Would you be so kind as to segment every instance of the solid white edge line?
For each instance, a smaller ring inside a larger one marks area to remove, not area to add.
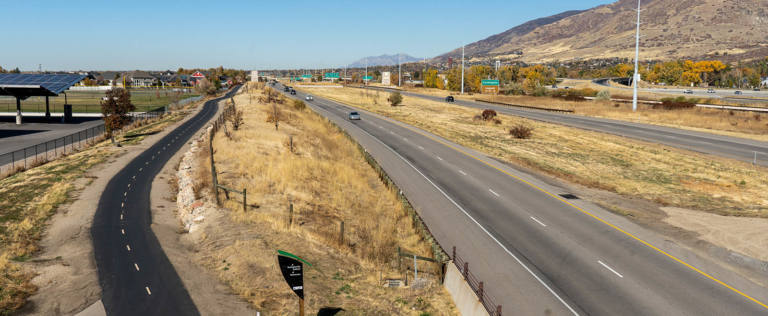
[[[540,224],[541,226],[546,227],[547,225],[535,218],[536,217],[530,216],[530,218]]]
[[[500,197],[500,195],[491,189],[488,189],[491,193],[498,197]]]
[[[597,262],[607,269],[609,270],[621,278],[623,278],[623,275],[622,275],[600,260],[597,261]]]
[[[510,256],[542,285],[554,296],[574,315],[580,315],[568,304],[547,284],[526,265],[476,220],[461,206],[444,191],[432,181],[417,168],[389,146],[360,127],[359,129],[363,132],[382,145],[397,156],[412,168],[424,178],[453,204],[460,210],[473,222],[479,227]]]

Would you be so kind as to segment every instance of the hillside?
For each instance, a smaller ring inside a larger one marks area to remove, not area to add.
[[[366,62],[369,67],[376,66],[381,66],[398,65],[398,55],[400,56],[400,63],[407,63],[421,61],[421,59],[410,56],[406,54],[401,54],[385,55],[365,57],[358,60],[350,64],[349,67],[355,68],[362,67],[366,67]]]
[[[698,58],[724,58],[730,60],[747,59],[768,55],[768,1],[760,0],[645,0],[642,5],[641,30],[641,58],[648,59]],[[614,3],[600,6],[584,11],[570,11],[527,22],[504,32],[466,46],[467,55],[473,60],[495,58],[533,62],[620,57],[634,57],[635,11],[637,2],[633,0],[621,0]],[[443,61],[452,56],[459,57],[461,48],[437,57],[435,61]]]

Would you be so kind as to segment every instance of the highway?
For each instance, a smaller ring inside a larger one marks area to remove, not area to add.
[[[571,193],[482,154],[403,123],[316,96],[308,105],[344,129],[374,157],[412,203],[442,247],[448,250],[455,246],[461,257],[470,263],[470,269],[485,285],[485,291],[501,304],[505,315],[714,315],[763,315],[768,313],[768,297],[766,289],[656,234],[584,200],[563,198],[561,194]],[[354,109],[362,114],[361,121],[347,121],[347,114]],[[303,99],[305,94],[299,91],[295,97]]]
[[[707,89],[690,87],[692,88],[639,88],[639,92],[650,92],[667,94],[671,96],[680,96],[706,98],[720,98],[729,101],[739,103],[764,103],[768,102],[768,91],[762,90],[754,91],[750,88],[738,89],[724,89],[720,88],[714,89],[711,93]],[[629,91],[634,89],[631,87],[615,85],[610,85],[605,78],[601,79],[591,80],[596,84],[604,86],[609,86],[616,89],[623,89]],[[690,90],[692,94],[686,94],[685,90]],[[740,91],[742,94],[736,94],[736,91]]]
[[[110,180],[101,196],[91,230],[102,295],[102,301],[108,315],[200,315],[177,273],[165,254],[151,228],[152,218],[150,203],[151,182],[171,157],[217,112],[219,101],[236,93],[237,87],[228,92],[225,96],[205,102],[201,111],[140,154]]]
[[[612,134],[663,145],[747,162],[751,162],[756,159],[759,165],[768,166],[768,142],[687,130],[655,125],[592,117],[505,106],[473,101],[462,100],[457,98],[454,104],[479,109],[492,109],[500,113],[511,115],[588,130]],[[428,99],[434,101],[443,102],[444,98],[404,91],[403,95]]]

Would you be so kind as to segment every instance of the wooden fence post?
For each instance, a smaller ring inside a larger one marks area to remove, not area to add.
[[[243,191],[243,211],[246,212],[247,210],[247,203],[246,205],[247,195],[246,189],[244,186]]]
[[[287,228],[290,229],[292,225],[293,208],[293,204],[291,203],[290,202],[289,209],[287,225]]]
[[[468,264],[469,263],[465,261],[464,263],[464,267],[463,272],[465,280],[466,279],[468,279],[469,269]]]
[[[484,286],[482,281],[480,281],[478,287],[478,296],[481,303],[483,300],[483,298]]]
[[[339,245],[342,246],[343,246],[344,242],[344,234],[345,226],[344,221],[341,221],[340,226],[340,232]]]

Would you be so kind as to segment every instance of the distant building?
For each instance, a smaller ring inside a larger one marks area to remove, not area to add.
[[[768,87],[768,77],[764,78],[763,79],[761,83],[761,86],[766,87]]]
[[[129,85],[135,87],[149,87],[156,86],[159,82],[158,78],[147,72],[143,71],[133,71],[125,74],[120,78],[118,79],[117,86]]]

